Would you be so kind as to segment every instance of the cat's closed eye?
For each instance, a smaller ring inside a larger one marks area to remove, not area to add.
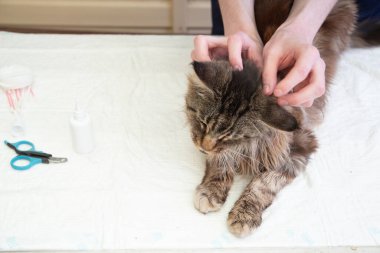
[[[207,124],[205,123],[206,122],[198,118],[198,121],[200,125],[202,130],[205,131],[207,128]]]
[[[227,138],[228,137],[230,137],[231,133],[231,131],[228,131],[224,133],[217,137],[218,140],[223,140]]]

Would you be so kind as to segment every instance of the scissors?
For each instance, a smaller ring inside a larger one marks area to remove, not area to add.
[[[10,162],[10,164],[14,170],[27,170],[36,165],[40,163],[46,163],[44,164],[53,163],[63,163],[69,160],[66,158],[61,158],[53,157],[52,154],[45,153],[40,151],[36,151],[33,143],[25,140],[23,140],[18,142],[12,143],[5,141],[4,142],[7,146],[15,151],[18,155],[13,158]],[[22,145],[30,146],[28,150],[21,150],[17,149]],[[25,161],[28,163],[22,166],[15,164],[19,161]]]

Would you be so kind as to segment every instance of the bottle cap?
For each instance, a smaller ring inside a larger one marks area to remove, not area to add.
[[[76,120],[82,120],[86,118],[87,116],[87,114],[85,110],[80,106],[78,102],[77,101],[75,105],[74,118]]]

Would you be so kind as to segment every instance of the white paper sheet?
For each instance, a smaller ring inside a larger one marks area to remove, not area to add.
[[[36,96],[27,102],[24,112],[27,128],[27,139],[34,142],[38,149],[70,158],[67,164],[40,165],[23,172],[12,170],[8,164],[15,152],[0,144],[0,250],[50,250],[163,249],[232,248],[241,249],[269,247],[370,246],[380,246],[380,48],[351,50],[342,57],[332,90],[323,125],[317,131],[320,147],[309,164],[306,175],[298,178],[282,191],[265,213],[261,227],[246,239],[238,239],[229,233],[226,226],[226,217],[247,181],[241,178],[236,180],[226,204],[220,212],[202,215],[192,207],[192,196],[203,175],[204,157],[193,147],[183,111],[192,40],[192,36],[42,35],[26,35],[1,32],[0,37],[0,66],[19,64],[31,68],[36,75],[35,90]],[[76,97],[84,101],[92,94],[96,94],[89,100],[88,108],[94,123],[97,147],[94,153],[87,155],[78,155],[73,152],[68,122]],[[8,109],[5,96],[0,93],[0,141],[12,139],[9,134],[12,117]]]

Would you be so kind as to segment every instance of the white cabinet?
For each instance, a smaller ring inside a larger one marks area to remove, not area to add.
[[[210,33],[211,27],[211,21],[210,0],[0,0],[0,28],[11,30],[53,31],[62,32],[66,31],[71,32],[90,32],[113,33],[155,33],[159,34],[180,33]]]

